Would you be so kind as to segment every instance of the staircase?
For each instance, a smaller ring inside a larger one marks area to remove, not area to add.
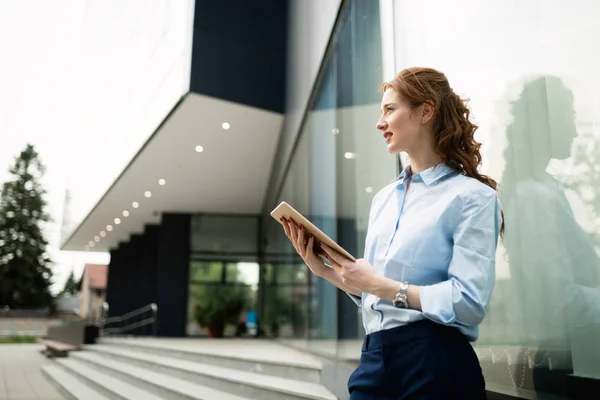
[[[86,346],[83,351],[70,352],[68,358],[57,358],[54,363],[43,367],[43,372],[49,380],[55,384],[67,398],[81,400],[157,400],[161,399],[178,400],[242,400],[246,399],[275,400],[334,400],[338,399],[321,384],[321,362],[317,359],[272,341],[247,339],[235,340],[129,338],[102,338],[97,345]]]

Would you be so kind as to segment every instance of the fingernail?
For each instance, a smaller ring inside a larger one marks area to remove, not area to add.
[[[300,225],[299,228],[299,230],[302,230],[302,225]]]
[[[321,242],[319,242],[318,245],[320,247],[324,244]]]
[[[313,236],[313,234],[309,234],[309,238],[312,238]]]
[[[284,220],[283,217],[280,217],[280,221],[283,221]]]

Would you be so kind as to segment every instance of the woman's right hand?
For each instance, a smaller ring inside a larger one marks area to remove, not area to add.
[[[314,251],[314,236],[310,233],[307,238],[302,226],[296,224],[293,220],[289,219],[281,218],[285,233],[292,243],[295,249],[308,267],[315,275],[322,277],[327,273],[330,268],[324,262]]]

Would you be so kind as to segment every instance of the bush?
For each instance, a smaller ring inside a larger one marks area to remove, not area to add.
[[[20,335],[12,335],[10,336],[0,336],[0,344],[13,344],[32,343],[36,343],[38,339],[34,336]]]

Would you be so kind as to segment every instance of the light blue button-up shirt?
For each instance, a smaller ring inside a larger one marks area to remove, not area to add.
[[[382,330],[389,329],[426,318],[436,322],[456,327],[472,341],[478,338],[478,325],[485,316],[495,282],[495,253],[502,220],[497,193],[492,188],[444,164],[440,164],[412,176],[408,166],[396,180],[377,193],[371,205],[364,257],[383,275],[394,280],[421,286],[420,295],[422,311],[395,308],[390,301],[379,298],[371,294],[363,293],[362,298],[350,296],[362,309],[364,327],[367,334]]]

